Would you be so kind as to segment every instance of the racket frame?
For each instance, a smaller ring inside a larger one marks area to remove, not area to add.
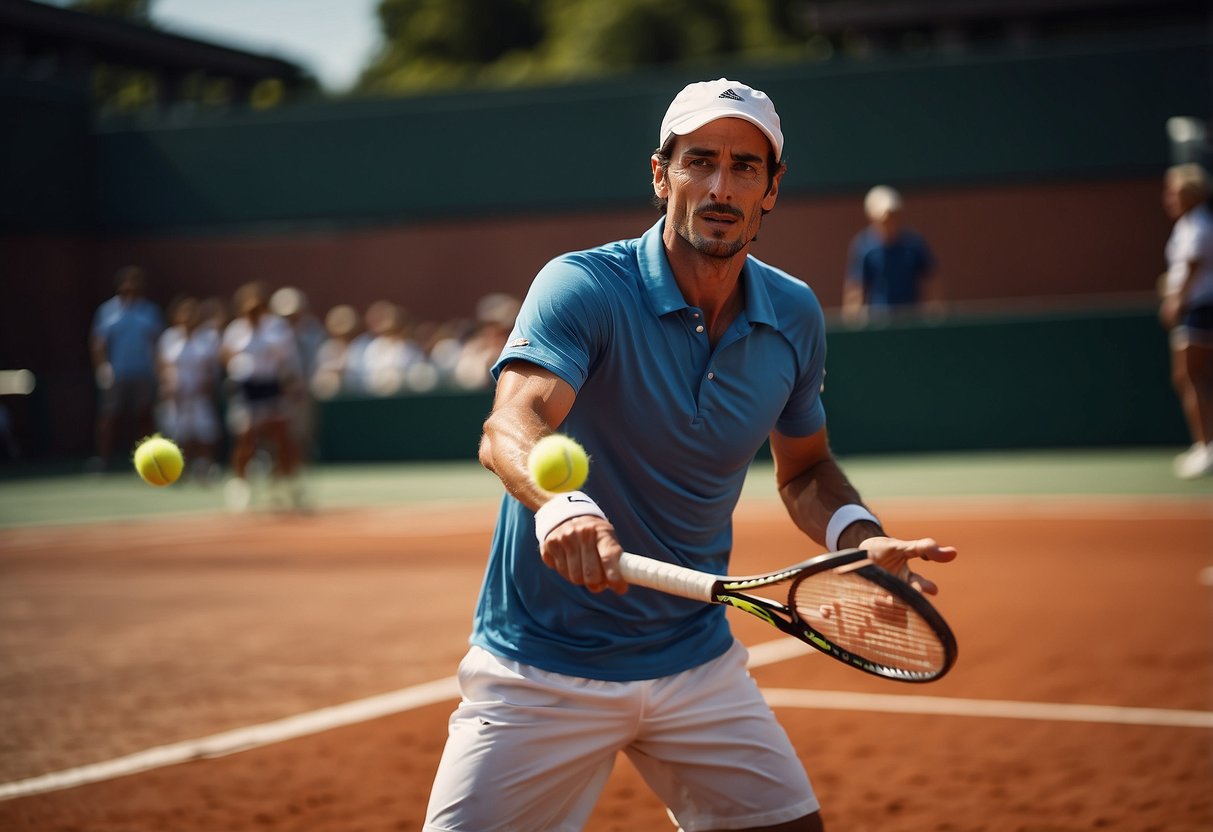
[[[744,576],[715,575],[629,553],[621,555],[620,567],[626,580],[630,583],[705,602],[731,606],[767,622],[783,632],[848,665],[882,678],[911,683],[924,683],[938,680],[952,668],[958,655],[956,639],[945,619],[924,596],[901,578],[871,562],[866,550],[857,548],[823,554],[773,572]],[[817,573],[840,568],[857,573],[920,615],[938,636],[943,655],[941,666],[934,671],[912,671],[890,666],[852,653],[838,645],[798,615],[793,601],[798,584]],[[787,604],[747,591],[789,581]]]

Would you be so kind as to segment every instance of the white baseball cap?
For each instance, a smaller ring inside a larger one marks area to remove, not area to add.
[[[758,127],[771,141],[777,161],[782,159],[783,141],[779,117],[769,97],[763,92],[736,81],[721,78],[716,80],[693,83],[686,86],[672,101],[661,124],[658,146],[664,146],[672,135],[686,135],[715,120],[728,117],[744,119]]]

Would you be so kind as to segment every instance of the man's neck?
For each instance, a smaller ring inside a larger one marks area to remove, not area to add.
[[[667,254],[677,283],[687,304],[702,310],[706,330],[713,345],[722,337],[744,306],[744,292],[741,275],[747,257],[744,250],[730,258],[710,258],[692,250],[675,253],[667,249]]]

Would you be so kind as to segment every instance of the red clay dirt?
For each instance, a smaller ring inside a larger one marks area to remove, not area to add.
[[[0,782],[16,781],[449,677],[462,653],[495,512],[490,506],[323,512],[309,517],[224,516],[1,531],[0,541]],[[937,603],[957,632],[962,656],[950,676],[932,685],[910,686],[871,678],[812,653],[754,669],[761,686],[779,688],[1198,711],[1213,711],[1213,590],[1197,578],[1213,561],[1213,512],[1192,501],[1085,500],[1065,504],[992,500],[955,507],[941,501],[876,506],[901,536],[931,535],[962,548],[957,562],[927,568],[944,590]],[[1213,728],[779,708],[778,712],[817,787],[830,831],[1158,830],[1213,831]],[[418,830],[452,702],[443,702],[253,750],[0,802],[0,829],[22,832],[149,832]],[[756,502],[739,512],[734,572],[773,568],[814,553],[774,505]],[[655,798],[622,756],[587,830],[672,829]],[[734,630],[750,646],[777,637],[768,627],[737,613]]]

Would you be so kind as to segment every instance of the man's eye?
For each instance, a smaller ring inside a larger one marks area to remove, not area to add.
[[[705,158],[698,158],[690,161],[689,166],[702,168],[710,166],[710,161]]]

